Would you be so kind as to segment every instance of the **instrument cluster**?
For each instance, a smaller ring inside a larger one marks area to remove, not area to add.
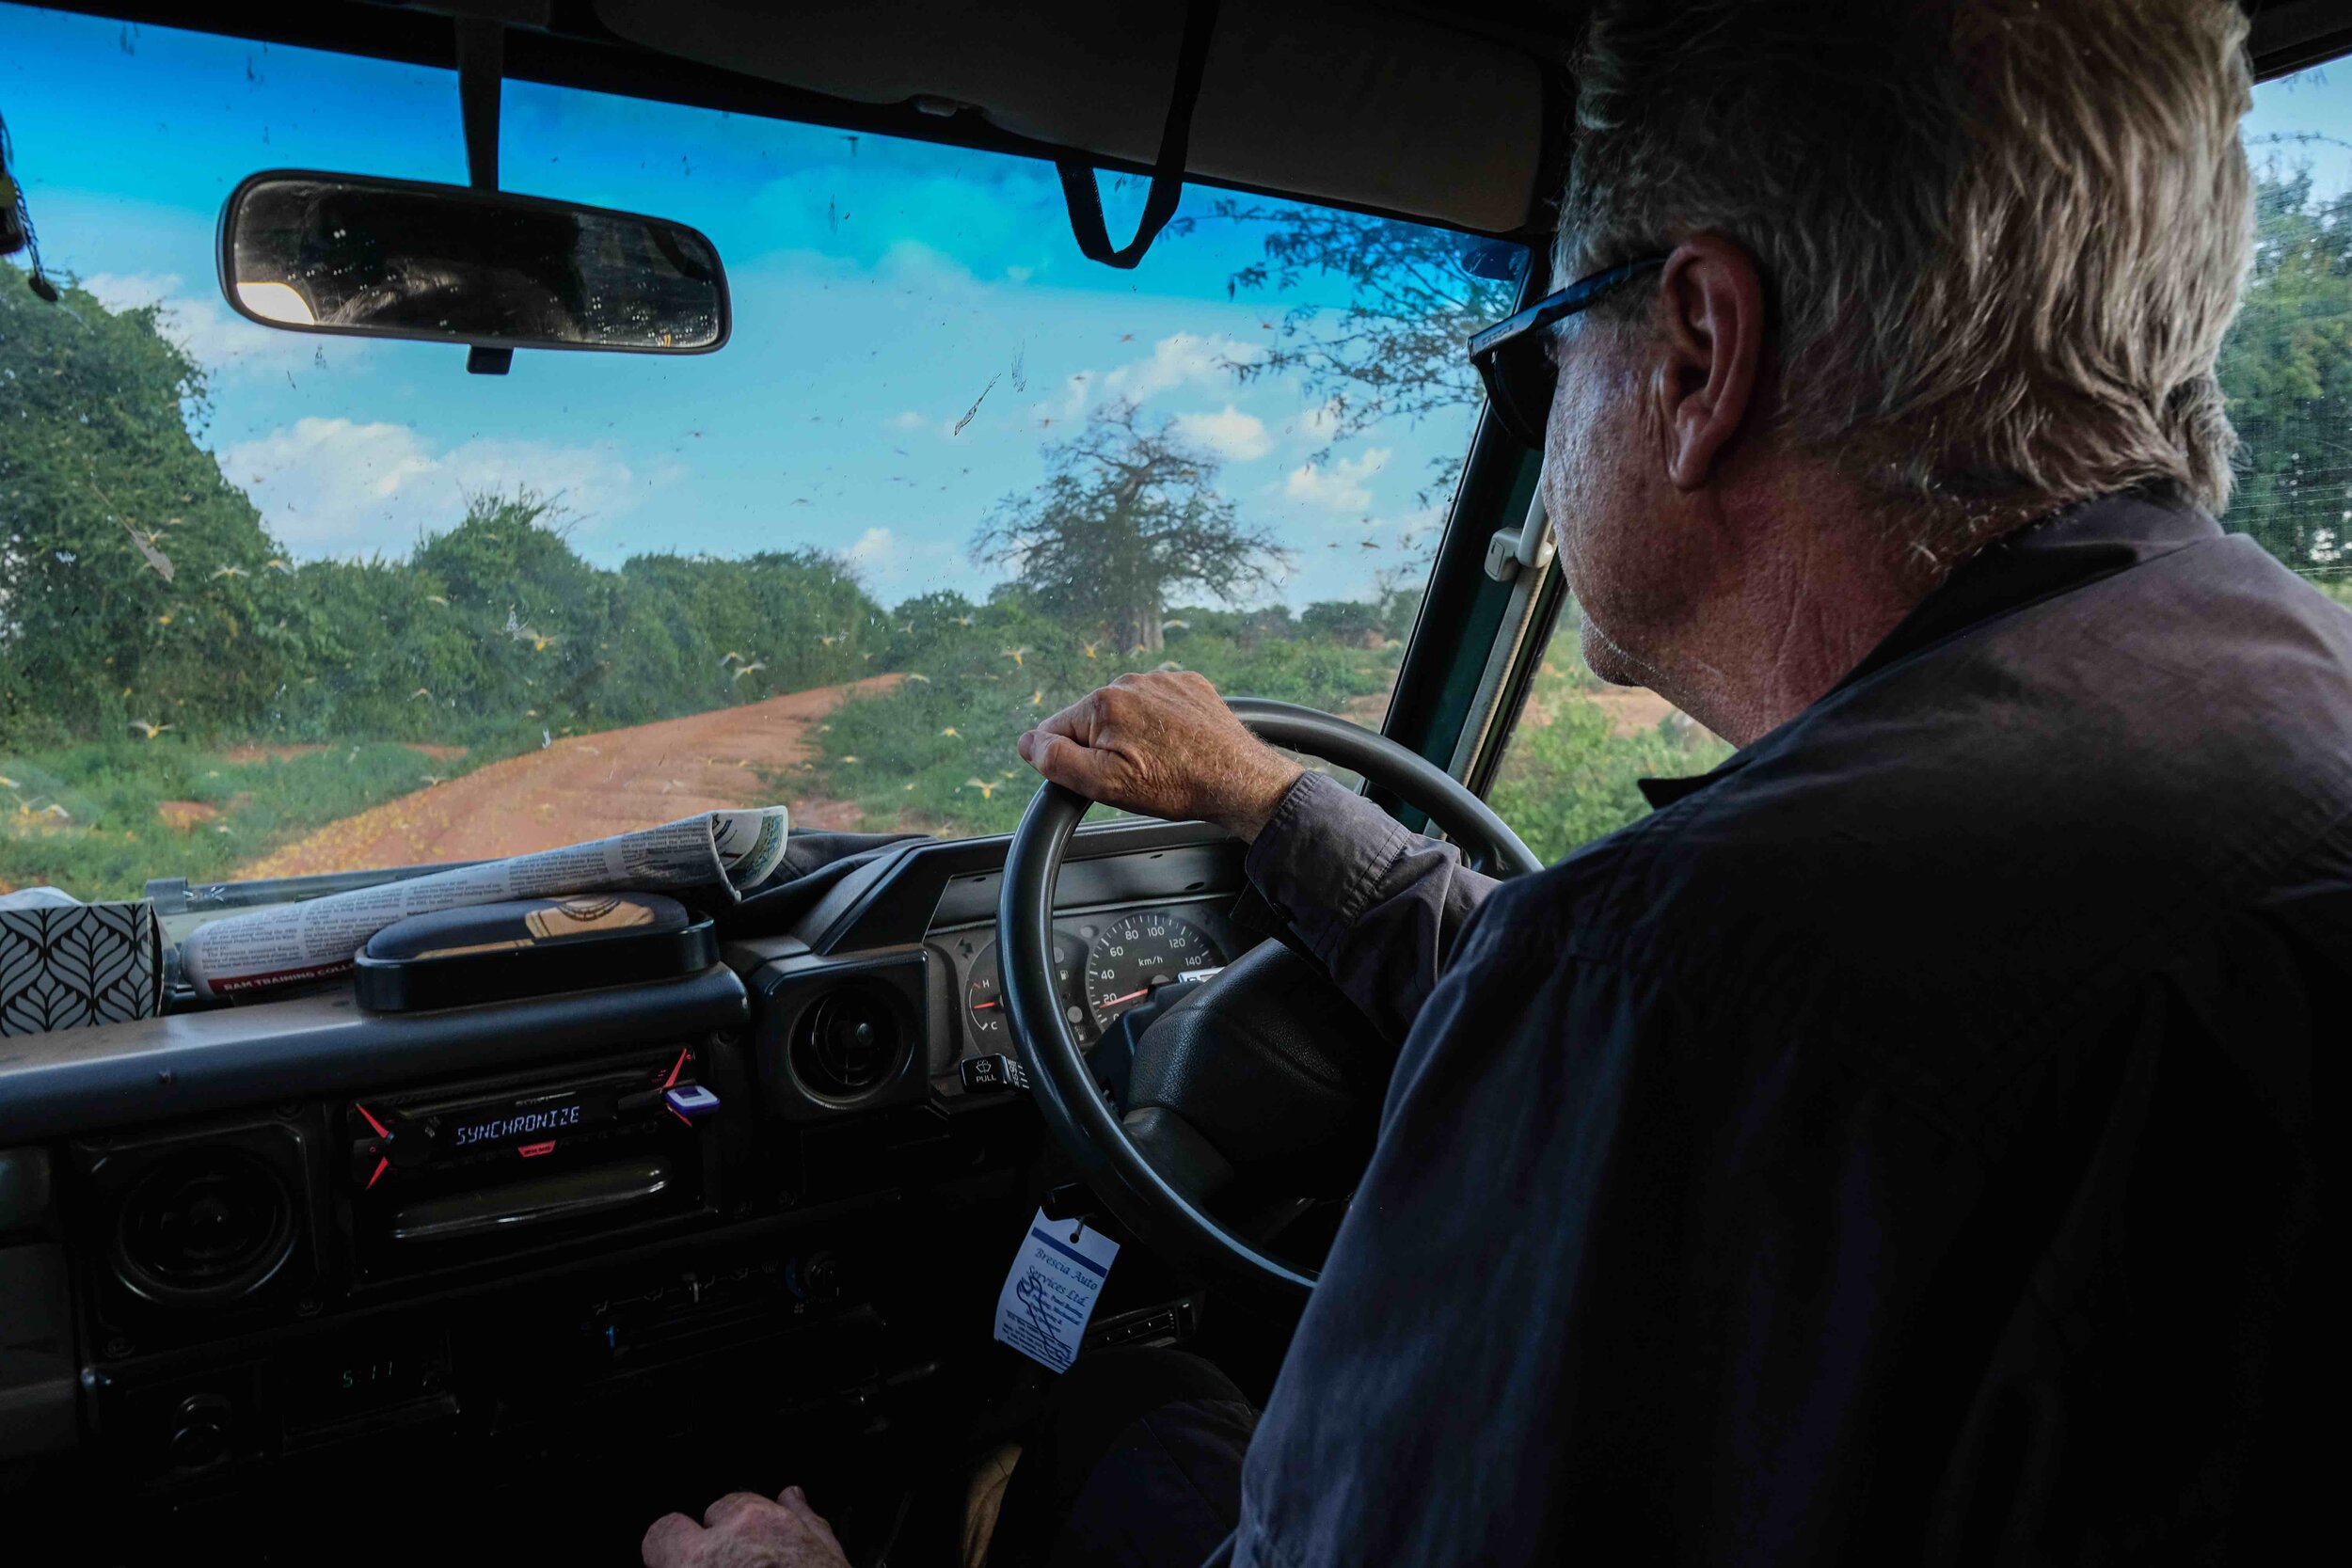
[[[1220,900],[1080,913],[1055,921],[1053,958],[1065,1017],[1082,1047],[1090,1048],[1124,1012],[1147,1001],[1159,987],[1187,983],[1224,966],[1235,942]],[[992,927],[934,934],[953,959],[960,993],[964,1053],[1010,1053],[997,947]]]

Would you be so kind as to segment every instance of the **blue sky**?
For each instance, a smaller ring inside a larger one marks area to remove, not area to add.
[[[2258,167],[2274,161],[2286,167],[2308,164],[2320,195],[2334,195],[2352,188],[2352,60],[2305,71],[2257,87],[2252,109],[2241,125],[2249,157]]]
[[[1221,487],[1250,519],[1276,529],[1298,561],[1279,595],[1293,603],[1367,594],[1381,568],[1425,572],[1436,517],[1415,499],[1432,462],[1467,443],[1470,413],[1375,428],[1314,460],[1325,443],[1316,401],[1296,380],[1238,384],[1229,365],[1263,353],[1291,299],[1227,295],[1227,278],[1260,257],[1258,233],[1211,219],[1162,241],[1132,274],[1096,266],[1076,254],[1053,170],[1040,163],[513,82],[504,93],[501,183],[514,190],[675,217],[710,235],[729,267],[737,320],[732,342],[707,357],[518,354],[509,377],[467,376],[460,348],[284,334],[243,321],[219,302],[212,258],[217,207],[237,180],[263,166],[304,166],[463,182],[464,156],[452,73],[0,5],[0,96],[47,265],[75,274],[108,305],[165,301],[168,326],[212,372],[212,412],[201,437],[300,556],[404,553],[421,532],[454,522],[466,490],[525,483],[564,494],[581,553],[605,565],[656,548],[725,555],[810,544],[848,554],[885,601],[950,585],[977,594],[1001,574],[971,562],[967,543],[993,504],[1041,477],[1042,451],[1107,397],[1134,398],[1224,459]],[[1141,204],[1140,181],[1104,192],[1115,235]],[[1183,211],[1205,218],[1215,193],[1193,192]]]
[[[1295,380],[1238,385],[1227,363],[1261,353],[1288,301],[1227,297],[1226,278],[1259,257],[1257,235],[1211,219],[1162,241],[1133,274],[1098,267],[1077,256],[1051,168],[1025,161],[519,83],[506,85],[501,174],[509,189],[673,216],[710,234],[730,267],[738,319],[733,342],[709,357],[519,354],[508,378],[467,376],[459,349],[278,333],[238,319],[219,302],[211,256],[218,204],[238,179],[263,166],[310,166],[462,182],[465,162],[451,73],[0,5],[0,93],[46,259],[115,305],[164,300],[169,325],[212,373],[213,411],[202,437],[291,548],[304,556],[398,552],[457,517],[466,490],[525,483],[564,494],[582,553],[605,565],[656,548],[724,555],[812,544],[849,555],[885,601],[947,585],[977,594],[1000,574],[971,562],[966,544],[991,506],[1041,476],[1041,449],[1105,397],[1133,397],[1221,455],[1225,493],[1295,547],[1298,565],[1280,591],[1291,603],[1366,594],[1380,569],[1424,572],[1437,517],[1415,499],[1431,462],[1466,443],[1469,413],[1376,428],[1313,461],[1323,445],[1316,401]],[[2325,68],[2260,88],[2245,129],[2253,157],[2310,164],[2324,190],[2352,186],[2352,74]],[[1121,236],[1142,195],[1134,181],[1105,193]],[[1183,210],[1205,219],[1213,193],[1191,192]]]

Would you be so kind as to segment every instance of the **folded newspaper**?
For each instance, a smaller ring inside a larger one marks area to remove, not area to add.
[[[612,891],[714,887],[735,901],[768,879],[783,859],[787,834],[787,807],[711,812],[640,832],[272,908],[208,923],[182,939],[179,949],[181,973],[201,997],[209,999],[334,977],[352,970],[357,951],[378,930],[410,916],[511,899]]]

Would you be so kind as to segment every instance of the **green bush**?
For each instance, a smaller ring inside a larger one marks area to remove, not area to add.
[[[1564,651],[1545,666],[1530,694],[1529,716],[1512,738],[1489,798],[1489,803],[1543,860],[1553,863],[1578,847],[1646,815],[1650,808],[1637,787],[1640,778],[1688,775],[1707,770],[1729,753],[1729,748],[1678,713],[1635,735],[1614,736],[1610,713],[1583,694],[1597,679]]]
[[[77,288],[57,307],[35,298],[15,268],[0,263],[0,746],[22,751],[78,740],[113,741],[151,725],[202,741],[313,742],[356,736],[458,743],[640,722],[845,680],[886,666],[885,615],[842,562],[818,551],[764,552],[738,560],[645,554],[608,572],[579,557],[558,507],[529,489],[469,498],[463,515],[405,557],[293,564],[248,499],[197,442],[209,405],[202,372],[158,329],[154,308],[112,311]]]

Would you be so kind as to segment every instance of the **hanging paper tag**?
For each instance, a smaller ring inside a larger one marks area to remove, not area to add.
[[[1119,1246],[1108,1237],[1073,1220],[1050,1220],[1041,1208],[1023,1242],[999,1297],[994,1338],[1056,1372],[1065,1371],[1077,1355],[1082,1338]]]

